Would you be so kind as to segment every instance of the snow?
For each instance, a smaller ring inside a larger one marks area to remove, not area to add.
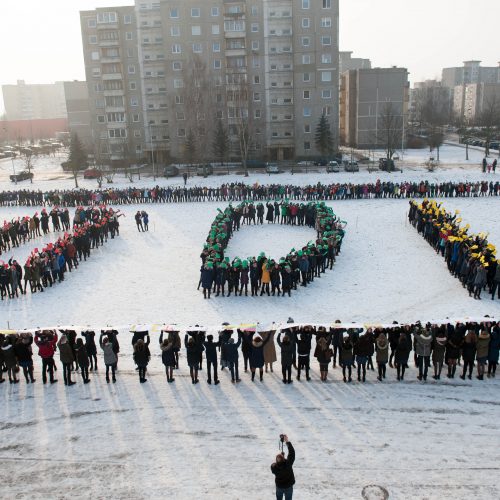
[[[334,321],[382,322],[424,320],[470,316],[500,316],[500,303],[483,294],[481,302],[471,299],[445,264],[407,221],[408,200],[345,200],[328,203],[349,226],[335,268],[307,287],[292,293],[292,297],[238,297],[205,299],[197,289],[201,248],[217,209],[226,203],[120,206],[128,217],[120,219],[120,237],[110,240],[59,285],[42,293],[0,303],[0,329],[56,325],[119,326],[121,350],[117,384],[105,384],[101,353],[99,374],[85,387],[77,373],[77,386],[64,388],[60,361],[56,386],[42,386],[38,356],[35,362],[36,384],[1,385],[0,416],[2,485],[10,498],[104,498],[195,498],[220,499],[273,498],[274,486],[269,466],[278,450],[278,436],[285,431],[297,449],[295,498],[320,499],[362,498],[363,488],[378,484],[389,492],[391,499],[424,498],[433,499],[496,498],[499,451],[498,399],[499,379],[417,383],[415,368],[408,370],[404,384],[396,382],[394,370],[388,369],[387,380],[380,385],[370,371],[366,383],[343,384],[339,369],[330,369],[329,382],[323,385],[313,360],[313,381],[282,385],[278,366],[260,382],[252,383],[247,373],[236,387],[223,372],[220,386],[207,386],[203,370],[198,386],[191,385],[183,349],[175,384],[167,384],[155,333],[152,337],[148,382],[140,385],[133,365],[127,325],[159,323],[200,324],[214,327],[223,323],[284,322],[290,315],[297,322],[330,323]],[[244,257],[262,250],[276,257],[314,237],[313,229],[266,225],[241,229],[230,242],[228,255]],[[499,199],[443,199],[447,210],[460,209],[464,224],[471,223],[471,230],[488,232],[491,243],[500,245]],[[475,167],[428,174],[422,171],[389,174],[361,172],[334,176],[340,181],[383,178],[400,179],[489,179]],[[137,209],[146,209],[150,216],[150,232],[138,233],[132,216]],[[282,175],[271,180],[302,183],[324,181],[327,175]],[[53,233],[22,246],[13,253],[20,261],[35,247],[56,238]],[[0,220],[36,211],[26,207],[0,207]],[[227,176],[198,181],[209,185],[243,177]],[[36,186],[71,186],[71,181],[46,181]],[[248,182],[269,182],[268,176],[253,174]]]

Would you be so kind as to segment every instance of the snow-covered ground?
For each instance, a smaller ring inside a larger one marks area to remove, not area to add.
[[[220,386],[208,386],[202,371],[199,385],[191,385],[183,351],[175,385],[166,383],[155,333],[152,338],[148,383],[140,385],[131,358],[130,333],[120,328],[121,351],[117,384],[105,384],[101,353],[99,373],[87,384],[64,388],[60,366],[57,386],[42,386],[38,357],[36,361],[36,384],[0,385],[0,458],[2,462],[2,489],[11,498],[135,498],[272,499],[275,490],[269,466],[278,450],[278,434],[286,432],[296,447],[296,498],[319,499],[384,498],[361,496],[366,485],[378,485],[388,490],[391,499],[489,499],[498,497],[499,379],[418,383],[413,367],[402,384],[395,381],[395,370],[388,370],[388,380],[381,385],[370,371],[367,384],[343,384],[338,368],[330,373],[331,383],[321,384],[315,361],[312,381],[283,386],[277,364],[274,374],[265,374],[264,383],[252,383],[246,373],[236,387],[223,372]],[[290,315],[298,322],[425,320],[469,316],[500,316],[500,301],[474,301],[447,270],[445,264],[406,221],[408,200],[364,200],[329,203],[347,224],[347,234],[334,270],[288,297],[238,297],[205,299],[197,289],[201,247],[220,203],[134,206],[121,207],[128,217],[121,219],[121,237],[108,241],[62,283],[39,294],[0,303],[0,329],[69,324],[98,326],[161,323],[219,325],[223,322],[285,322]],[[244,257],[262,250],[276,257],[314,237],[313,230],[267,225],[240,229],[229,245],[229,255]],[[449,210],[459,209],[472,230],[489,232],[489,241],[500,246],[499,199],[450,199],[443,202]],[[483,178],[482,174],[458,170],[452,172],[391,174],[389,178]],[[150,216],[150,233],[138,233],[132,216],[136,210],[146,208]],[[13,254],[21,260],[35,247],[52,240],[53,235],[27,243]],[[0,220],[32,211],[25,208],[0,208]],[[284,175],[273,179],[306,183],[310,177]],[[351,180],[377,178],[383,174],[353,173]],[[269,182],[268,176],[254,176],[249,181]],[[216,177],[203,183],[225,182],[229,177]],[[327,179],[326,173],[312,176],[314,182]]]

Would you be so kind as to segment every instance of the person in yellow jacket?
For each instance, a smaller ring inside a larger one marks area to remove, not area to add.
[[[261,281],[262,285],[261,292],[261,297],[266,291],[268,296],[270,295],[270,283],[271,279],[270,276],[270,272],[268,268],[268,262],[266,258],[264,258],[262,262],[262,272]]]

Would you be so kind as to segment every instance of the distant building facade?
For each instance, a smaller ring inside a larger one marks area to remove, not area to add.
[[[410,122],[415,123],[422,121],[421,110],[427,105],[432,106],[434,110],[441,114],[444,123],[449,123],[451,119],[451,115],[453,102],[452,98],[453,94],[452,89],[445,86],[441,82],[434,80],[427,80],[423,82],[415,82],[413,87],[410,91],[409,112],[409,118]]]
[[[371,69],[371,63],[370,59],[356,58],[352,58],[353,51],[339,51],[339,74],[341,75],[347,71],[361,69]]]
[[[3,98],[6,116],[8,120],[30,120],[45,119],[66,118],[67,115],[64,94],[64,87],[62,82],[57,82],[53,84],[26,84],[24,80],[18,80],[16,85],[2,85]]]
[[[406,68],[385,68],[363,69],[347,71],[342,74],[340,94],[340,133],[341,143],[354,147],[365,148],[383,147],[383,141],[381,137],[385,118],[388,113],[392,114],[394,124],[403,142],[408,119],[409,89],[408,72]]]
[[[90,124],[90,115],[88,91],[86,81],[70,81],[64,83],[64,90],[68,122],[68,128],[70,133],[76,133],[83,144],[87,152],[92,153],[93,142],[92,139],[92,132]]]

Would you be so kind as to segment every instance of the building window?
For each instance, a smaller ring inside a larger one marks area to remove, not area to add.
[[[130,15],[125,15],[124,18],[124,24],[132,24],[132,16]]]
[[[322,114],[326,116],[330,116],[332,111],[332,107],[330,106],[326,106],[322,108]]]
[[[252,50],[258,50],[259,48],[259,41],[254,40],[251,42],[251,46]]]
[[[100,109],[104,108],[105,104],[103,99],[99,99],[95,100],[95,107],[96,109]]]
[[[212,46],[213,52],[220,52],[221,48],[221,46],[219,42],[214,42]]]
[[[94,83],[94,88],[95,92],[102,92],[103,90],[103,84],[101,83],[96,83],[95,85]]]
[[[202,44],[200,43],[193,43],[192,45],[192,49],[194,53],[202,53]]]
[[[211,15],[212,17],[216,17],[219,16],[219,8],[215,6],[211,8]]]
[[[331,36],[322,36],[321,38],[321,42],[323,46],[327,46],[331,45]]]
[[[92,70],[92,76],[95,77],[100,77],[101,71],[102,70],[98,67],[93,67]]]
[[[332,25],[332,21],[331,17],[323,17],[325,18],[321,18],[321,27],[324,28],[330,28]]]
[[[261,118],[261,111],[260,109],[256,109],[254,112],[254,118],[259,119]]]
[[[310,38],[308,37],[302,37],[302,46],[305,47],[309,47],[310,45]]]
[[[133,114],[132,117],[132,121],[134,122],[138,122],[140,121],[140,117],[139,114]]]
[[[222,63],[220,59],[215,59],[213,63],[214,69],[221,69],[222,65]]]
[[[108,134],[109,138],[126,138],[127,136],[127,130],[124,128],[120,128],[118,129],[110,129],[108,130]]]
[[[322,8],[325,9],[330,9],[331,7],[331,0],[322,0]]]
[[[185,120],[185,115],[183,111],[176,111],[176,119],[179,120]]]
[[[135,74],[135,66],[133,65],[129,65],[128,68],[128,74]]]
[[[180,137],[185,137],[186,135],[185,129],[183,128],[179,128],[177,131],[177,136]]]
[[[331,90],[329,89],[323,89],[322,92],[322,98],[325,99],[330,99],[331,97]]]
[[[311,128],[310,124],[305,124],[304,127],[304,133],[309,133],[311,132]]]
[[[175,61],[172,63],[172,67],[174,71],[178,71],[182,70],[182,62],[180,61]]]
[[[200,8],[191,8],[191,17],[196,18],[200,17]]]
[[[175,103],[178,104],[183,104],[184,102],[184,96],[180,95],[176,95],[175,98]]]
[[[309,141],[305,141],[304,144],[304,150],[307,151],[311,150],[311,143]]]
[[[309,9],[310,7],[310,0],[302,0],[302,9]]]
[[[255,68],[260,68],[260,61],[259,57],[254,56],[253,58],[252,56],[252,67]]]
[[[180,36],[180,27],[177,25],[173,25],[172,27],[171,25],[170,32],[171,36]]]
[[[224,30],[227,32],[241,32],[245,31],[245,22],[241,20],[226,20],[228,21],[224,21]]]
[[[331,72],[327,71],[323,71],[322,73],[321,71],[321,81],[324,82],[331,82],[332,78],[332,76]]]
[[[174,88],[184,88],[183,79],[174,79]]]
[[[304,90],[303,93],[303,99],[310,99],[310,91],[308,90]]]
[[[331,58],[331,54],[322,54],[321,59],[321,63],[326,64],[330,64],[332,59]]]
[[[137,97],[131,97],[130,102],[131,106],[136,107],[134,106],[138,106],[138,101]]]
[[[311,62],[311,56],[308,54],[303,54],[302,57],[302,64],[310,64]]]
[[[253,96],[253,100],[256,101],[260,101],[260,93],[258,92],[254,92]]]
[[[306,28],[306,29],[310,27],[310,19],[308,18],[302,18],[302,28]]]
[[[105,123],[105,115],[97,115],[97,122],[100,123]]]
[[[212,27],[212,34],[215,35],[219,35],[220,33],[220,26],[217,24],[213,24]]]
[[[201,34],[201,26],[197,25],[193,26],[191,26],[192,36],[200,36]]]
[[[259,24],[257,23],[252,23],[251,26],[251,31],[254,32],[254,33],[259,32]]]
[[[94,19],[89,19],[87,23],[88,27],[91,28],[95,28],[96,26],[96,20]]]
[[[176,54],[180,54],[182,52],[181,45],[179,44],[173,44],[172,47],[172,53]]]
[[[254,75],[254,76],[253,80],[254,84],[260,84],[260,76],[258,75]]]
[[[101,12],[97,14],[97,23],[101,24],[105,24],[116,23],[117,21],[117,14],[114,12]]]
[[[93,35],[89,36],[89,44],[97,44],[97,37],[96,35]]]
[[[303,110],[303,116],[306,117],[310,117],[311,115],[311,108],[309,107],[304,107]]]
[[[134,51],[133,47],[128,47],[127,50],[127,57],[134,57]]]
[[[179,18],[179,12],[178,8],[175,7],[170,9],[170,18],[177,19]]]
[[[309,82],[311,81],[310,77],[310,73],[303,73],[303,82]]]
[[[132,81],[133,82],[129,82],[129,89],[132,90],[136,90],[136,82]]]
[[[91,52],[91,57],[92,61],[98,61],[99,59],[99,53],[98,51],[95,51]]]
[[[134,137],[136,138],[140,138],[141,136],[141,131],[139,130],[134,130]]]

